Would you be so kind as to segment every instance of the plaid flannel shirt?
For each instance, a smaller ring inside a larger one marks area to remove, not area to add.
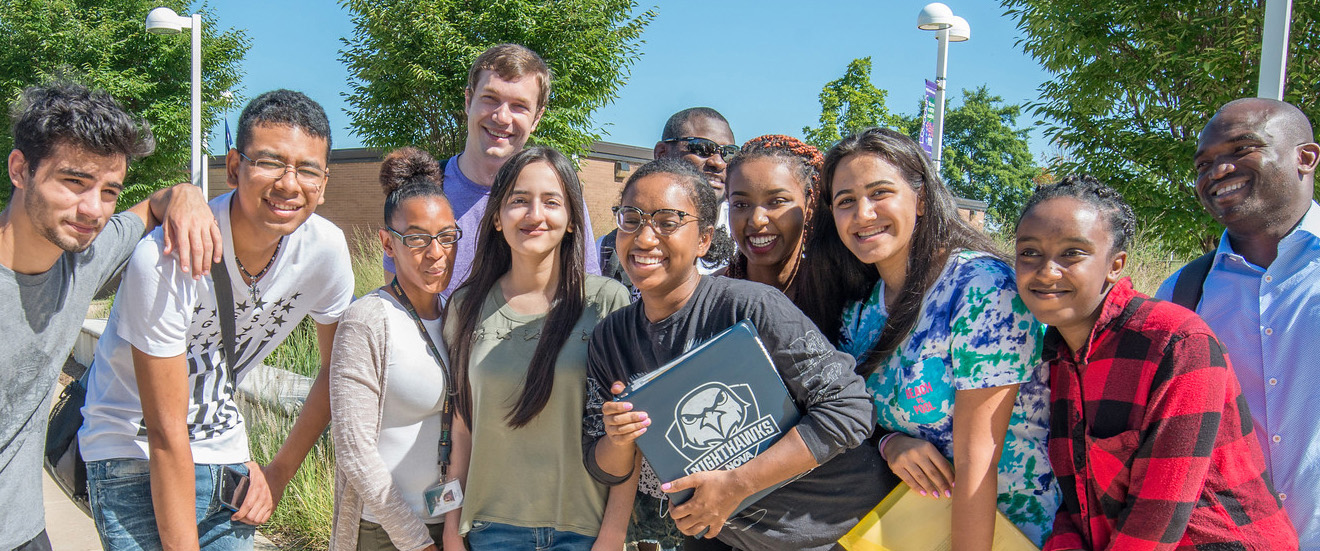
[[[1138,294],[1124,278],[1110,292],[1085,347],[1075,357],[1055,328],[1047,331],[1044,360],[1050,362],[1051,410],[1050,458],[1062,491],[1063,501],[1045,550],[1099,549],[1220,550],[1297,550],[1297,536],[1273,492],[1247,408],[1223,347],[1202,320],[1184,308]]]

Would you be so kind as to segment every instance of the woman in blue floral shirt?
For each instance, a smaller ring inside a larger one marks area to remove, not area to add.
[[[1011,266],[1002,259],[991,240],[958,218],[953,198],[915,142],[896,132],[874,127],[844,139],[827,153],[808,252],[810,276],[805,284],[807,313],[843,350],[855,356],[877,406],[880,451],[895,473],[923,496],[953,500],[953,550],[990,549],[996,506],[1037,545],[1045,540],[1058,507],[1058,489],[1047,459],[1048,399],[1046,373],[1039,368],[1041,327],[1019,299]]]

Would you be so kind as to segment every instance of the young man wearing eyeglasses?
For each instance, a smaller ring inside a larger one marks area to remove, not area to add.
[[[268,520],[285,487],[330,419],[326,370],[338,318],[352,300],[353,280],[345,237],[331,222],[313,214],[326,193],[330,127],[322,107],[301,93],[278,89],[258,96],[242,111],[235,148],[226,154],[227,182],[235,190],[210,202],[224,240],[224,261],[233,303],[218,303],[214,273],[197,281],[164,259],[159,230],[140,242],[129,263],[91,369],[80,444],[86,462],[92,509],[104,548],[111,551],[147,549],[252,549],[255,526]],[[235,387],[309,314],[316,323],[322,368],[291,431],[271,463],[261,466],[251,460],[245,422],[235,400]],[[246,494],[228,510],[222,500],[221,482],[235,473],[248,476]],[[234,316],[231,365],[227,356],[222,316]]]
[[[149,128],[125,111],[108,93],[63,81],[26,88],[12,105],[14,149],[8,155],[8,172],[13,194],[0,216],[0,330],[6,343],[0,349],[0,372],[4,387],[0,399],[0,549],[36,551],[52,549],[44,528],[41,463],[53,386],[79,332],[94,294],[122,268],[144,232],[166,222],[172,246],[169,250],[196,275],[207,271],[221,243],[199,188],[184,183],[155,193],[150,199],[114,215],[130,162],[150,154],[155,145]]]
[[[465,281],[471,270],[476,252],[477,232],[495,176],[507,159],[523,149],[544,114],[550,94],[552,75],[544,60],[531,49],[515,44],[500,44],[491,47],[478,56],[470,69],[468,82],[464,91],[467,134],[464,151],[443,162],[444,172],[442,186],[453,207],[458,226],[472,238],[458,242],[452,276],[448,288],[441,294],[447,297]],[[574,238],[583,239],[585,250],[590,250],[595,238],[588,218],[583,233]],[[597,255],[587,254],[586,271],[592,274],[602,273]],[[387,257],[384,261],[385,272],[394,273],[393,261]]]

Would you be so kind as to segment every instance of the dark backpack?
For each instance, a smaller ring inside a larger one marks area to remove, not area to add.
[[[1172,293],[1171,302],[1177,304],[1195,312],[1203,294],[1203,286],[1214,260],[1215,252],[1211,251],[1188,263],[1179,273]]]

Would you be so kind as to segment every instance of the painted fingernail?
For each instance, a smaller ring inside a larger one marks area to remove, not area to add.
[[[644,419],[642,422],[644,427],[647,426],[649,426],[651,424],[651,420],[649,419]]]
[[[662,490],[667,491],[669,491],[671,484],[669,483],[663,483],[661,486]]]
[[[923,490],[920,492],[922,496],[927,496],[927,492]]]
[[[951,491],[947,490],[946,489],[945,495],[946,497],[951,498]]]
[[[646,432],[648,428],[644,427],[640,429],[637,432],[639,435]]]
[[[639,418],[643,420],[648,420],[649,418],[648,414],[645,412],[639,412]]]

